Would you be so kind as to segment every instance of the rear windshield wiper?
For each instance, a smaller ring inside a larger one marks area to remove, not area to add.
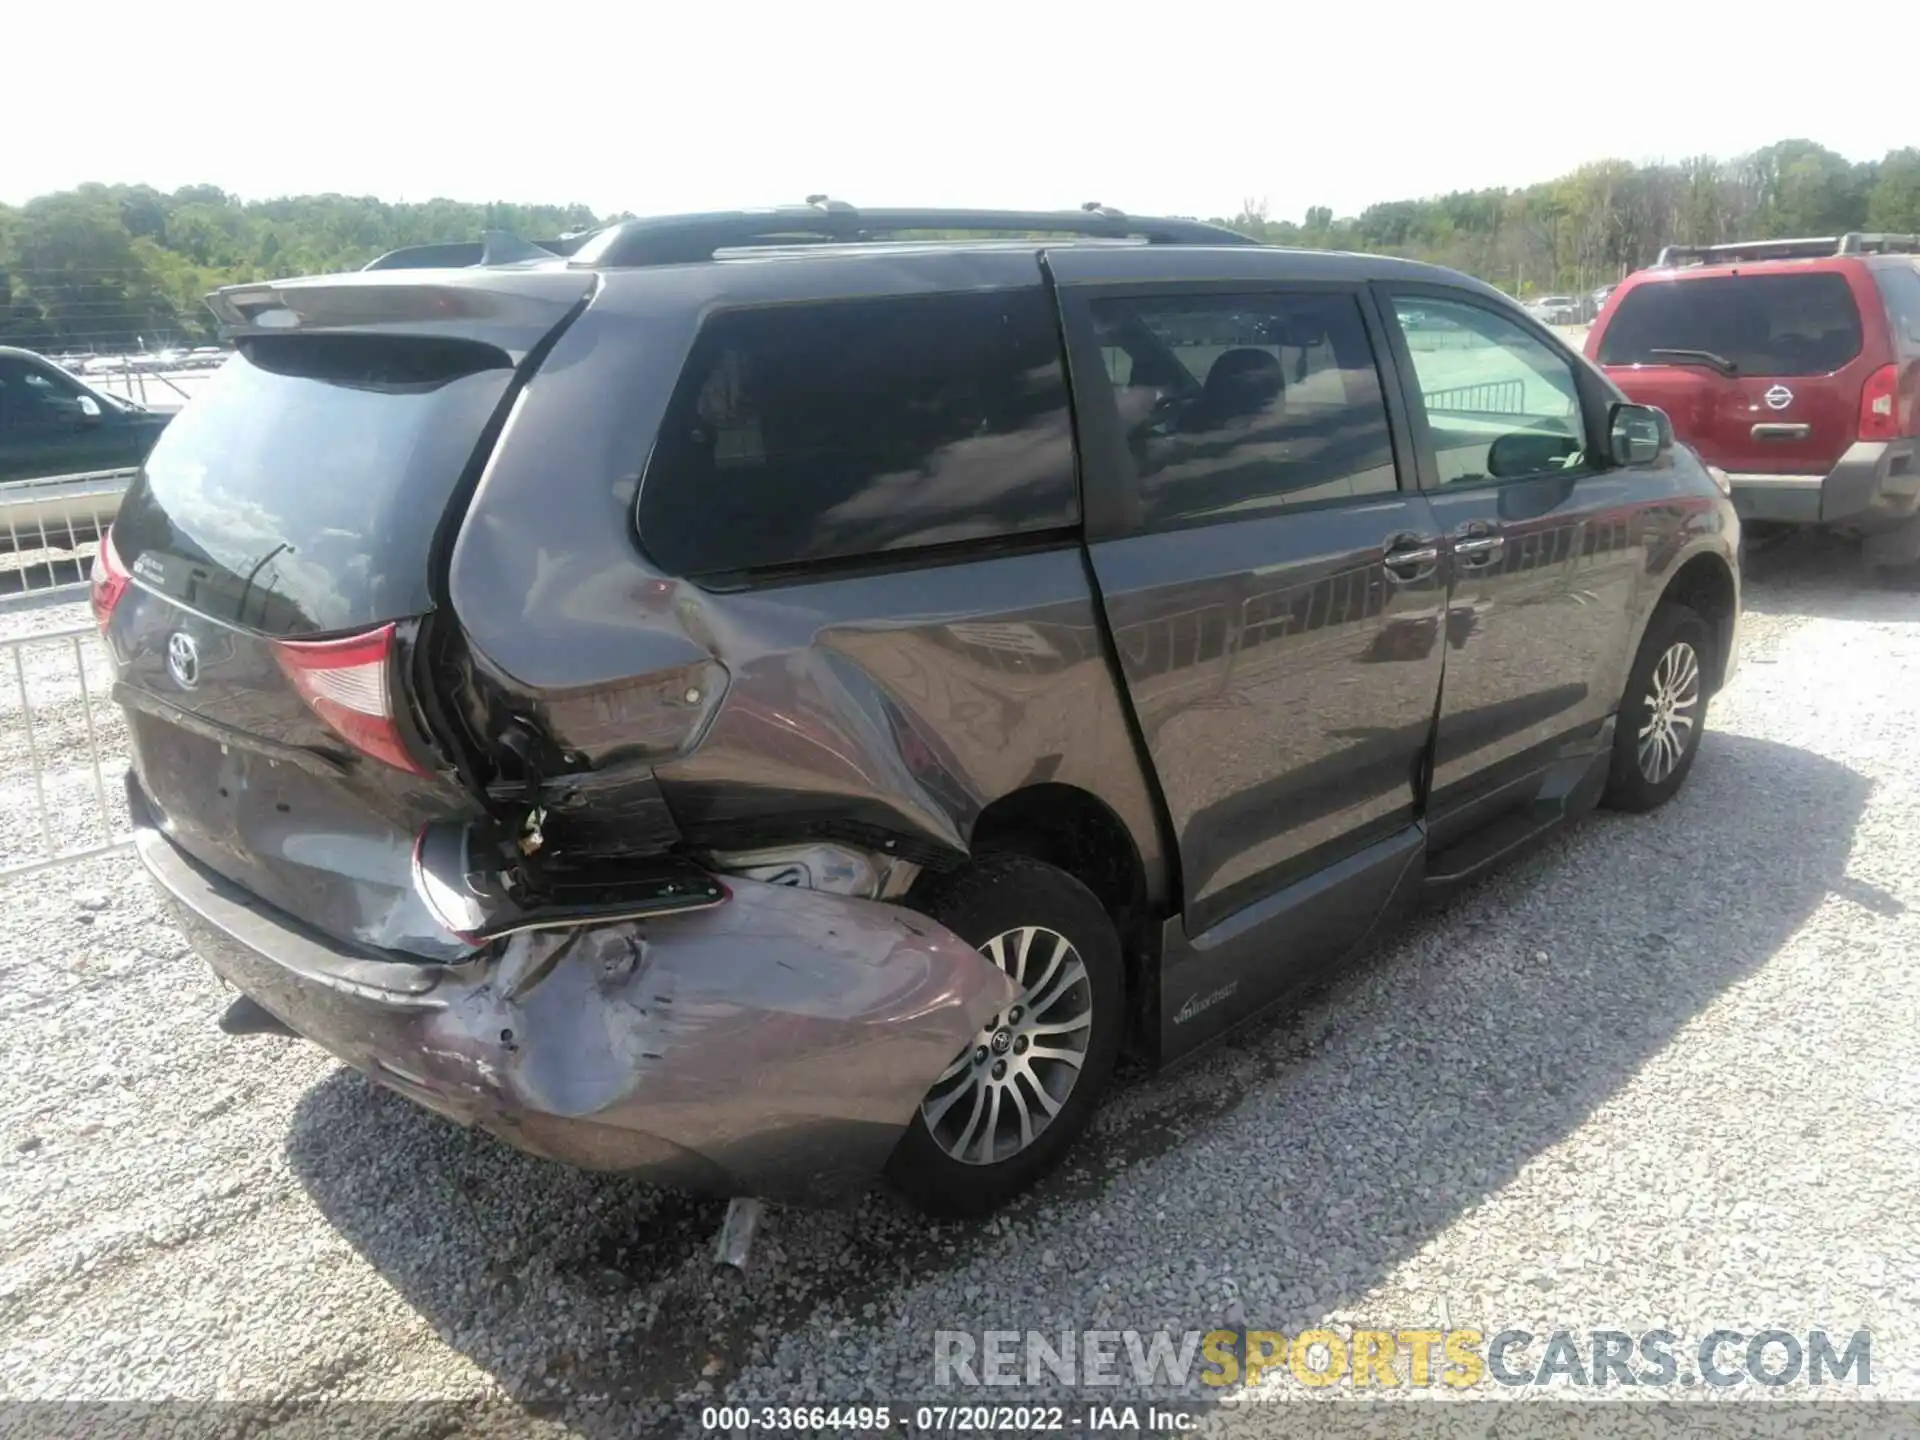
[[[1652,356],[1681,362],[1704,365],[1728,377],[1736,377],[1739,369],[1734,362],[1714,352],[1702,349],[1678,348],[1651,348],[1648,353]]]

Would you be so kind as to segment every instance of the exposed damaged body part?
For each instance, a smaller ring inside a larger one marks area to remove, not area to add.
[[[149,825],[137,831],[141,858],[172,897],[184,928],[212,966],[284,1024],[421,1104],[538,1154],[584,1167],[625,1171],[704,1192],[823,1202],[870,1185],[929,1087],[966,1041],[1013,995],[1007,977],[967,944],[925,917],[885,905],[735,880],[727,904],[696,913],[516,934],[479,959],[440,968],[371,961],[301,926],[186,859]]]
[[[248,1034],[292,1028],[389,1086],[536,1153],[713,1191],[828,1199],[884,1174],[928,1210],[988,1210],[1048,1171],[1089,1122],[1123,1046],[1155,1064],[1180,1060],[1360,948],[1421,896],[1480,873],[1598,802],[1651,809],[1678,790],[1736,652],[1738,523],[1725,495],[1658,413],[1635,406],[1501,295],[1467,278],[1403,261],[1263,249],[1193,222],[1141,221],[1102,208],[1061,214],[862,212],[830,205],[630,222],[561,255],[497,242],[466,268],[397,268],[232,288],[214,300],[238,352],[163,436],[101,548],[93,596],[131,728],[140,853],[212,964],[255,1002],[229,1019]],[[992,243],[881,241],[899,228],[1001,233]]]
[[[424,827],[416,841],[413,859],[414,887],[436,920],[450,932],[475,945],[525,931],[563,929],[669,915],[722,904],[729,892],[713,874],[690,861],[667,855],[630,860],[620,865],[574,863],[556,871],[538,866],[532,840],[540,832],[523,830],[517,838],[502,838],[492,826],[444,822]]]

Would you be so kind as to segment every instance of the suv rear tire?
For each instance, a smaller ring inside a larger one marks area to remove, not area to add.
[[[1116,929],[1097,898],[1075,878],[1051,865],[1022,856],[995,854],[948,875],[925,876],[905,900],[970,943],[1022,984],[1021,998],[985,1026],[933,1084],[887,1165],[887,1177],[906,1198],[929,1214],[957,1217],[981,1215],[1000,1206],[1051,1169],[1091,1119],[1118,1056],[1124,1017],[1124,968]]]
[[[1676,602],[1663,602],[1649,621],[1618,712],[1610,776],[1601,803],[1617,810],[1643,814],[1668,802],[1682,787],[1698,752],[1706,715],[1712,644],[1710,628],[1693,610]]]

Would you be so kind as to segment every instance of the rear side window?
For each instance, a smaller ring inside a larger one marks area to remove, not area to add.
[[[705,324],[669,408],[643,481],[638,512],[640,540],[654,560],[675,574],[709,576],[879,555],[908,548],[1030,534],[1072,525],[1078,518],[1070,421],[1055,318],[1047,295],[1038,289],[808,303],[719,313]]]
[[[508,356],[490,346],[434,338],[310,335],[249,340],[167,427],[123,503],[113,529],[115,547],[140,580],[202,613],[273,636],[355,630],[430,609],[428,582],[433,537],[453,493],[512,377]]]
[[[1672,364],[1662,350],[1704,351],[1732,364],[1740,374],[1775,376],[1825,374],[1845,366],[1859,354],[1863,343],[1860,317],[1847,278],[1832,271],[1815,273],[1766,273],[1658,281],[1636,285],[1620,301],[1602,337],[1597,358],[1602,365]]]
[[[1135,467],[1141,525],[1164,528],[1251,517],[1299,505],[1388,493],[1397,488],[1387,417],[1374,356],[1355,296],[1337,291],[1109,298],[1092,301],[1093,319]]]
[[[1911,264],[1876,268],[1874,274],[1881,294],[1886,304],[1894,342],[1905,354],[1920,351],[1920,273]]]

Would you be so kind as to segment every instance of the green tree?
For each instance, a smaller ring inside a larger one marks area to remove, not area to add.
[[[1869,199],[1867,219],[1868,228],[1879,232],[1920,233],[1920,148],[1907,147],[1887,153],[1879,165],[1876,181]]]
[[[43,349],[113,349],[210,337],[215,330],[203,296],[221,284],[355,269],[385,251],[414,244],[477,239],[488,228],[541,238],[591,229],[607,221],[581,206],[533,206],[504,201],[390,203],[371,196],[303,195],[249,202],[208,184],[163,192],[149,186],[87,185],[0,211],[0,341]],[[1786,139],[1739,158],[1691,157],[1673,165],[1599,161],[1544,184],[1382,200],[1348,218],[1325,206],[1308,207],[1300,222],[1272,219],[1265,199],[1249,197],[1225,224],[1269,244],[1375,250],[1445,263],[1521,293],[1584,288],[1651,262],[1661,245],[1872,229],[1920,233],[1920,149],[1906,148],[1858,165],[1807,139]]]
[[[1779,142],[1754,153],[1748,161],[1758,193],[1760,221],[1769,236],[1813,236],[1842,233],[1863,227],[1869,200],[1857,169],[1841,155],[1806,139],[1792,139]]]
[[[212,337],[215,329],[203,297],[219,285],[286,275],[355,269],[385,251],[412,244],[477,238],[484,229],[501,228],[537,239],[595,227],[601,221],[584,207],[471,204],[440,199],[396,206],[371,197],[320,195],[245,202],[213,186],[187,186],[166,195],[148,186],[89,186],[37,199],[19,210],[0,209],[0,341],[46,349],[125,349],[140,343],[180,343]]]

